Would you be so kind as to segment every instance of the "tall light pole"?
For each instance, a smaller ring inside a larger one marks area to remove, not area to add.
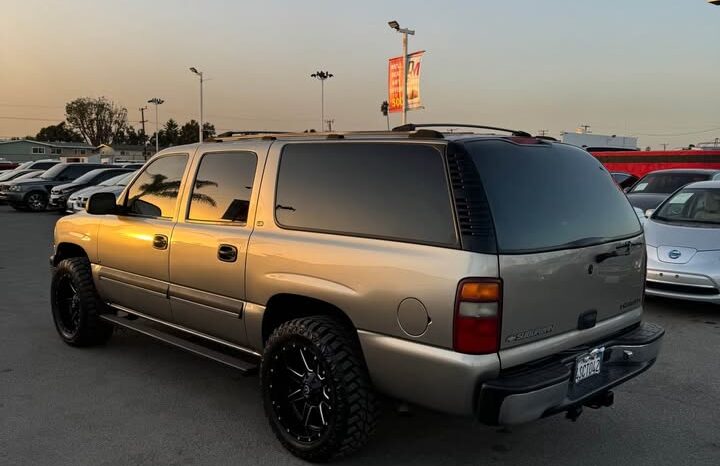
[[[321,120],[320,131],[323,132],[325,123],[324,114],[324,81],[328,79],[333,77],[334,75],[327,71],[317,71],[309,76],[318,79],[321,83]]]
[[[156,97],[149,100],[147,102],[155,105],[156,121],[155,120],[156,126],[155,139],[156,153],[160,152],[159,151],[159,113],[158,109],[159,105],[163,104],[164,100]]]
[[[203,128],[203,81],[204,83],[203,76],[203,72],[199,71],[194,67],[188,69],[193,73],[199,76],[200,84],[200,110],[199,133],[199,142],[202,143],[204,139]]]
[[[393,29],[402,34],[403,60],[403,95],[402,118],[402,123],[404,126],[407,122],[407,92],[408,70],[408,35],[414,35],[416,31],[405,28],[401,28],[397,21],[394,20],[387,23]]]

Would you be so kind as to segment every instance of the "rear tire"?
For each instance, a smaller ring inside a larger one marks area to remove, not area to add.
[[[51,305],[55,326],[61,338],[69,345],[82,347],[98,345],[106,343],[112,335],[113,326],[107,322],[100,320],[99,316],[104,306],[95,289],[92,277],[89,259],[79,257],[62,260],[55,269],[51,280]]]
[[[39,191],[34,191],[27,194],[24,199],[25,204],[29,210],[34,212],[38,212],[46,210],[48,203],[48,197],[46,193]]]
[[[265,411],[275,435],[286,449],[299,458],[313,462],[322,462],[349,455],[365,445],[374,430],[377,418],[377,403],[358,343],[349,330],[335,319],[323,315],[292,320],[281,325],[273,331],[266,345],[261,366],[261,382]]]

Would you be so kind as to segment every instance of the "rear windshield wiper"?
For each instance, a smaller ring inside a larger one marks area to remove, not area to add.
[[[632,247],[641,246],[644,244],[641,242],[635,242],[627,241],[622,244],[616,247],[615,251],[598,254],[595,258],[596,263],[600,263],[610,258],[630,255],[631,249]]]

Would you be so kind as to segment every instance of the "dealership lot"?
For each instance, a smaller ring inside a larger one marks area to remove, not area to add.
[[[107,347],[79,350],[64,345],[55,332],[49,310],[49,257],[56,213],[22,213],[0,205],[0,447],[0,464],[301,464],[276,442],[264,417],[256,377],[245,378],[231,370],[135,334],[118,332]],[[587,410],[575,424],[558,416],[508,430],[486,427],[472,421],[419,410],[403,417],[386,408],[377,433],[366,449],[343,464],[499,464],[526,465],[547,464],[570,465],[715,465],[720,463],[720,439],[716,430],[720,419],[720,374],[717,357],[720,346],[720,307],[653,300],[647,303],[646,319],[662,324],[668,330],[661,358],[652,370],[616,390],[616,406],[598,411]]]

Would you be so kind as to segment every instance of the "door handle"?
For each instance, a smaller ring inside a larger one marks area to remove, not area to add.
[[[167,249],[168,245],[168,237],[165,235],[160,234],[156,234],[153,238],[153,247],[156,249],[163,250]]]
[[[225,244],[221,244],[218,249],[217,256],[220,261],[227,262],[236,262],[238,255],[238,251],[236,247],[231,245]]]

